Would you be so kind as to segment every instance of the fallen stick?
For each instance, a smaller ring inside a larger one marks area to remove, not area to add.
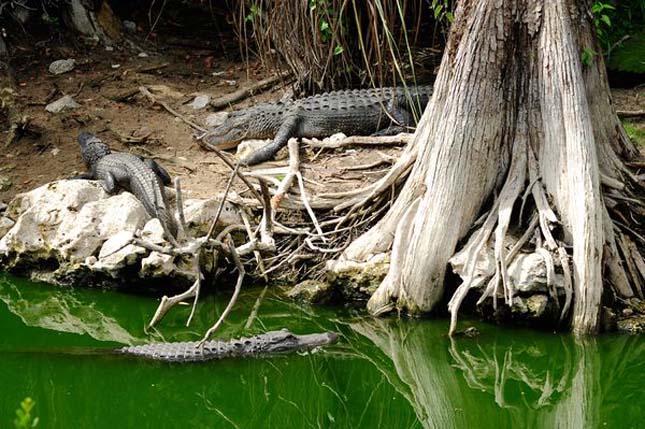
[[[255,94],[256,92],[264,90],[273,86],[291,74],[291,72],[284,72],[262,80],[246,88],[240,89],[234,92],[210,101],[210,106],[215,109],[221,109],[229,106],[230,105],[243,100]]]
[[[637,110],[633,111],[621,110],[617,110],[616,113],[619,117],[626,118],[632,118],[641,117],[645,116],[645,110]]]
[[[330,149],[335,149],[346,146],[353,145],[405,145],[411,142],[413,138],[413,134],[407,133],[402,133],[392,136],[351,136],[335,141],[331,140],[327,141],[315,139],[303,138],[302,141],[312,147]]]
[[[169,66],[169,63],[162,63],[160,64],[142,67],[139,68],[134,70],[135,73],[144,73],[142,74],[149,73],[165,68]]]
[[[144,86],[139,87],[139,91],[154,104],[158,104],[162,106],[166,110],[170,113],[195,129],[203,133],[206,132],[206,129],[195,123],[190,120],[175,110],[171,107],[165,102],[158,99]]]

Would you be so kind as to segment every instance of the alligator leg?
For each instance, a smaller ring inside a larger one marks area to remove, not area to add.
[[[375,136],[390,136],[402,133],[409,132],[409,128],[408,127],[400,126],[390,126],[390,127],[382,129],[370,135]]]
[[[172,182],[171,178],[168,172],[164,167],[159,164],[154,160],[149,158],[139,157],[148,167],[152,169],[162,182],[166,186],[170,186]]]
[[[387,119],[393,119],[387,128],[380,129],[371,135],[375,136],[381,136],[394,135],[405,132],[409,132],[409,128],[414,123],[408,111],[393,102],[389,102],[387,108]]]
[[[92,180],[95,178],[94,177],[93,173],[89,172],[84,172],[69,178],[69,180]]]
[[[299,119],[296,115],[286,118],[285,122],[281,125],[273,141],[245,158],[241,161],[242,165],[255,165],[272,159],[279,150],[287,144],[289,138],[293,136],[298,126]]]
[[[101,185],[106,192],[111,194],[112,192],[113,194],[116,189],[117,185],[117,181],[113,174],[108,172],[103,175],[100,178]]]

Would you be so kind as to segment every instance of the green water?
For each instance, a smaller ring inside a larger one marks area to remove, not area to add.
[[[104,347],[155,340],[196,340],[226,304],[227,292],[203,299],[191,328],[183,326],[190,307],[174,309],[155,332],[146,333],[144,327],[156,307],[154,298],[80,288],[61,289],[0,276],[0,428],[11,428],[14,412],[21,400],[30,395],[36,402],[34,414],[40,418],[40,428],[163,428],[167,427],[226,428],[328,428],[403,428],[636,427],[644,427],[645,343],[640,337],[611,336],[580,342],[570,336],[500,328],[479,323],[480,337],[450,342],[446,337],[447,321],[375,320],[348,310],[299,306],[266,294],[249,329],[245,327],[261,289],[246,290],[221,333],[225,338],[285,327],[297,333],[332,330],[342,333],[342,342],[330,348],[314,353],[259,359],[213,361],[203,364],[180,365],[151,362],[116,356],[72,353],[80,348]]]

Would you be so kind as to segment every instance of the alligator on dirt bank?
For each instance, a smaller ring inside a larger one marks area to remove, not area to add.
[[[197,342],[155,343],[138,346],[129,346],[114,350],[115,353],[171,362],[195,362],[234,357],[252,357],[262,355],[270,355],[311,349],[317,347],[334,343],[338,339],[338,334],[329,332],[300,335],[296,335],[285,329],[269,332],[252,337],[225,341],[208,341],[199,347]]]
[[[269,160],[293,137],[310,137],[323,138],[341,132],[350,135],[393,134],[404,131],[407,127],[415,125],[413,112],[422,112],[429,101],[432,93],[432,86],[419,86],[406,88],[401,87],[335,91],[300,99],[259,104],[249,108],[230,113],[223,123],[205,133],[201,138],[204,148],[215,147],[220,150],[234,148],[241,140],[253,138],[275,138],[272,142],[242,160],[242,164],[253,165]]]
[[[167,201],[163,185],[170,185],[171,179],[167,171],[153,160],[140,157],[126,153],[112,153],[107,145],[95,136],[87,132],[81,132],[78,138],[82,156],[86,165],[90,171],[76,177],[80,179],[93,179],[100,180],[103,187],[107,192],[112,193],[116,190],[117,185],[131,192],[141,201],[149,215],[159,219],[170,241],[177,237],[177,224]]]

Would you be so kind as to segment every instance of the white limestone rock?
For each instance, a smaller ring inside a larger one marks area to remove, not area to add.
[[[210,101],[210,96],[205,94],[201,94],[196,96],[193,100],[190,105],[191,108],[195,110],[200,110],[205,108],[209,105]]]
[[[163,278],[172,276],[176,268],[174,261],[175,257],[171,255],[168,255],[153,251],[146,257],[141,260],[141,267],[140,276],[147,278]]]
[[[0,216],[0,238],[2,237],[12,228],[15,223],[13,220],[9,218],[4,216]]]
[[[151,218],[145,225],[141,233],[141,238],[145,241],[153,244],[157,244],[162,245],[167,243],[164,237],[165,236],[163,228],[160,221],[156,218]]]
[[[63,59],[54,61],[50,64],[48,69],[51,74],[58,75],[63,74],[72,71],[75,67],[76,63],[75,59]]]
[[[216,214],[220,201],[215,199],[191,199],[185,201],[184,213],[186,221],[186,226],[193,236],[198,237],[207,233],[210,223]],[[232,203],[225,202],[216,226],[217,230],[221,230],[227,226],[238,224],[243,224],[242,218]]]
[[[73,110],[78,108],[81,106],[69,95],[65,95],[57,100],[48,104],[45,108],[45,110],[51,113],[59,113],[65,110]]]
[[[140,283],[151,278],[171,278],[175,281],[194,281],[196,270],[193,258],[176,257],[159,254],[134,243],[134,238],[139,237],[149,243],[167,246],[159,219],[151,219],[137,198],[125,191],[116,195],[108,195],[97,181],[77,180],[60,180],[16,196],[0,217],[0,264],[8,270],[14,269],[29,273],[32,277],[59,284],[75,284],[81,279],[89,284],[122,284],[135,281]],[[192,199],[185,202],[187,227],[194,237],[205,235],[220,202],[213,199],[204,200]],[[225,202],[217,227],[219,231],[230,224],[241,224],[242,220],[234,205]],[[134,271],[139,275],[133,279],[124,275],[131,276]]]
[[[111,269],[119,269],[133,261],[130,254],[141,255],[142,248],[127,248],[134,232],[143,226],[148,217],[141,203],[131,194],[125,192],[110,197],[97,182],[82,180],[63,180],[45,185],[26,193],[18,195],[10,204],[6,211],[6,217],[15,223],[0,240],[0,259],[8,269],[19,267],[41,273],[47,262],[57,261],[56,271],[67,278],[74,279],[74,273],[91,268],[105,272]]]

